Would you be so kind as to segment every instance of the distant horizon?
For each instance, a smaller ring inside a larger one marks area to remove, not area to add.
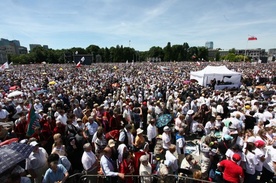
[[[27,46],[23,45],[21,45],[21,41],[17,39],[10,40],[9,38],[10,42],[11,41],[15,40],[20,42],[20,46],[26,47],[29,51],[30,50],[30,46],[31,44],[36,45],[44,46],[48,46],[49,49],[60,50],[64,49],[65,50],[73,48],[82,48],[86,49],[87,47],[91,45],[95,45],[96,44],[91,44],[85,47],[79,47],[75,46],[68,48],[53,48],[49,45],[47,45],[36,43],[31,43]],[[219,48],[215,48],[211,49],[214,50],[219,49],[223,51],[228,51],[234,48],[235,49],[238,50],[242,50],[247,49],[245,48],[237,48],[233,47],[233,48],[225,49],[218,47]],[[248,49],[263,49],[265,48],[246,48]],[[276,49],[276,46],[275,48],[270,48],[264,50],[268,51],[270,49]],[[205,47],[205,45],[201,45],[203,46],[194,46],[197,47]],[[144,51],[150,51],[148,50],[137,50],[143,52]],[[166,47],[167,43],[166,45],[162,47],[163,46],[158,46],[162,48]],[[100,48],[104,48],[107,46],[101,47],[98,45],[95,46],[99,46]],[[111,47],[115,47],[118,45],[113,45],[115,46],[111,46]],[[129,46],[125,46],[124,45],[122,46],[127,47]],[[194,47],[192,46],[188,45],[190,46],[188,47]],[[173,46],[173,44],[170,45]],[[150,46],[149,50],[151,48]],[[7,38],[2,38],[5,39]],[[120,44],[119,46],[121,46]],[[153,45],[152,47],[154,47]],[[157,45],[156,47],[158,47]],[[138,49],[134,49],[136,50]]]
[[[186,41],[190,47],[205,46],[205,42],[210,41],[214,42],[214,48],[220,48],[224,50],[234,49],[254,49],[261,48],[267,50],[272,48],[276,48],[276,25],[275,12],[276,0],[259,1],[255,0],[249,1],[238,1],[240,0],[226,1],[214,0],[207,3],[203,0],[191,1],[193,0],[172,0],[134,1],[120,0],[116,1],[104,0],[92,0],[68,1],[62,0],[58,1],[52,0],[38,2],[34,0],[24,1],[13,0],[15,1],[3,1],[0,6],[1,25],[0,36],[10,40],[19,40],[22,46],[29,48],[29,44],[36,44],[47,45],[53,49],[69,49],[73,47],[78,47],[85,48],[92,44],[104,48],[116,47],[118,45],[126,47],[130,47],[140,51],[148,51],[151,47],[156,46],[164,48],[169,41],[173,45],[181,45]],[[257,41],[247,41],[249,36],[253,36],[257,37]]]

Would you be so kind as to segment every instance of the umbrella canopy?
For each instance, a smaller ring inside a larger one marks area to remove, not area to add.
[[[160,116],[157,120],[156,127],[160,128],[165,126],[172,120],[172,116],[169,114],[164,114]]]
[[[15,90],[19,88],[19,86],[12,86],[8,89],[11,90]]]
[[[10,97],[22,96],[23,94],[23,92],[19,91],[15,90],[17,91],[14,91],[7,95],[7,97],[11,98]]]
[[[5,141],[0,143],[0,147],[6,145],[8,145],[15,142],[18,142],[19,139],[17,138],[10,138],[12,139],[5,140]]]
[[[7,170],[8,169],[14,166],[18,163],[25,159],[30,155],[34,148],[35,147],[25,144],[17,143],[13,143],[2,147],[0,147],[0,174]]]
[[[47,84],[51,85],[55,85],[57,83],[55,81],[51,81]]]
[[[186,85],[191,83],[191,81],[187,80],[183,81],[183,85],[184,83]]]

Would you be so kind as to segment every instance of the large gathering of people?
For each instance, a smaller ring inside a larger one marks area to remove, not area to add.
[[[194,178],[193,182],[200,182],[204,180],[215,182],[238,183],[263,183],[272,181],[276,171],[276,63],[270,63],[262,64],[218,62],[203,62],[199,65],[192,62],[179,62],[151,63],[96,63],[89,66],[77,67],[73,65],[43,64],[15,65],[0,73],[0,141],[3,142],[16,137],[19,143],[25,143],[34,146],[34,150],[25,161],[15,165],[0,175],[0,180],[9,183],[21,182],[48,183],[78,182],[78,177],[70,176],[78,173],[87,175],[85,182],[126,183],[132,183],[171,182],[176,181],[176,177],[187,177]],[[214,90],[213,86],[202,87],[195,81],[189,81],[189,73],[203,68],[209,65],[225,65],[229,68],[242,73],[241,88],[218,90]],[[196,157],[192,154],[187,153],[187,143],[198,138],[200,155]],[[165,71],[160,67],[167,67]]]

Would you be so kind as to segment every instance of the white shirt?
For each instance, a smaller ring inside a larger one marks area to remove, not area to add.
[[[121,131],[119,135],[119,142],[124,142],[125,138],[125,131],[128,137],[128,146],[132,147],[133,145],[133,139],[134,139],[133,135],[129,132],[127,132],[127,131],[124,127],[124,131]]]
[[[221,114],[225,113],[224,112],[222,105],[218,104],[220,105],[217,105],[216,111],[217,109],[217,113]]]
[[[224,126],[222,130],[222,132],[221,136],[224,137],[226,135],[230,135],[230,131],[228,127]]]
[[[63,125],[67,125],[67,118],[66,114],[62,114],[64,115],[59,115],[56,119],[56,121],[60,121]]]
[[[177,139],[176,142],[176,149],[178,154],[182,154],[181,152],[181,148],[183,151],[185,155],[185,152],[186,142],[184,137],[185,136],[182,137]]]
[[[264,114],[262,113],[257,112],[257,113],[254,114],[253,117],[256,118],[257,122],[263,121],[264,123],[266,120],[266,118]]]
[[[255,155],[255,154],[252,153],[248,151],[248,152],[245,156],[246,173],[253,175],[255,174],[255,168],[258,163],[257,159]]]
[[[171,137],[169,136],[170,135],[165,132],[163,132],[162,137],[162,145],[164,149],[169,149],[169,146],[171,145],[171,141],[170,143],[171,140]]]
[[[259,159],[264,156],[265,156],[264,150],[259,148],[256,148],[255,151],[255,155],[257,159],[258,164],[257,164],[255,168],[256,168],[257,171],[262,171],[263,167],[263,162]]]
[[[142,177],[145,175],[151,175],[152,173],[152,168],[150,163],[149,162],[146,166],[141,163],[139,169],[139,175],[142,176],[141,179],[141,183],[150,183],[152,182],[152,178],[150,177]]]
[[[39,147],[39,149],[37,153],[36,152],[32,152],[26,160],[26,170],[33,169],[38,169],[45,166],[46,164],[47,166],[47,161],[48,155],[45,149],[41,147]]]
[[[100,160],[100,164],[103,172],[105,176],[117,176],[118,174],[118,172],[114,172],[115,169],[113,163],[112,165],[112,160],[104,155],[103,155]]]
[[[268,111],[265,111],[263,114],[266,120],[271,120],[273,117],[272,113]]]
[[[152,125],[153,124],[149,124],[147,128],[147,136],[149,141],[153,141],[151,140],[156,137],[158,135],[157,132],[157,127]]]
[[[35,111],[38,112],[40,111],[38,110],[43,110],[43,105],[40,103],[35,103],[34,106]]]
[[[167,159],[170,163],[170,167],[174,173],[175,172],[178,170],[178,159],[168,150],[167,150],[165,155],[166,161]]]
[[[89,135],[93,136],[94,134],[94,132],[95,134],[98,128],[98,124],[96,122],[92,122],[92,124],[89,122],[88,122],[84,125],[86,126],[89,133]]]
[[[199,123],[198,122],[193,120],[190,125],[192,126],[190,127],[191,133],[196,133],[198,129],[198,125]]]
[[[92,151],[88,152],[84,151],[82,157],[81,161],[84,169],[87,170],[88,170],[95,164],[97,159],[95,155]]]
[[[233,150],[232,149],[228,149],[225,154],[225,155],[231,159],[232,160],[233,160],[232,157],[235,153],[239,154],[241,158],[241,160],[236,163],[239,165],[240,165],[241,161],[245,161],[245,158],[243,153],[239,151],[240,152],[233,152]]]
[[[271,146],[267,146],[266,149],[265,159],[266,159],[263,164],[263,168],[264,167],[271,172],[275,173],[273,163],[273,159],[275,162],[276,156],[276,149]]]
[[[0,119],[5,119],[9,114],[7,110],[5,109],[1,109],[0,112]]]
[[[182,122],[179,118],[178,116],[175,120],[175,127],[174,125],[176,131],[177,130],[178,132],[179,128],[181,128]]]
[[[212,132],[211,131],[215,130],[214,129],[215,123],[210,123],[212,122],[208,121],[205,126],[205,134],[208,135]]]

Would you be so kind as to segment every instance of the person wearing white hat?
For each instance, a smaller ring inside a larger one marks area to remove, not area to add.
[[[150,177],[142,177],[144,176],[148,176],[152,174],[152,167],[148,160],[148,156],[146,155],[142,155],[139,160],[140,160],[141,163],[139,169],[139,174],[141,177],[141,183],[150,183],[152,182],[152,178]]]
[[[136,150],[142,149],[145,143],[145,139],[143,135],[143,130],[140,128],[139,128],[136,130],[137,136],[135,137],[134,146]]]
[[[39,99],[35,99],[34,103],[35,101],[34,106],[34,108],[37,113],[39,113],[39,110],[43,110],[43,106]]]
[[[155,124],[155,119],[152,119],[149,123],[148,127],[147,128],[147,136],[149,143],[149,148],[150,152],[153,152],[154,150],[154,148],[156,144],[156,138],[158,134],[158,132],[157,128]]]
[[[166,125],[163,129],[164,133],[163,131],[162,138],[162,145],[163,149],[168,150],[171,144],[171,139],[170,128],[167,126]]]

